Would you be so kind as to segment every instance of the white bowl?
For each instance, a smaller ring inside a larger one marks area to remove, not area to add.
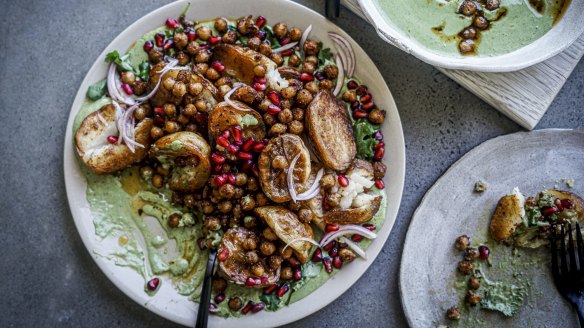
[[[374,25],[379,36],[387,42],[429,64],[443,68],[487,72],[506,72],[519,70],[541,62],[559,53],[568,47],[584,33],[584,25],[582,21],[584,17],[584,0],[572,0],[563,16],[553,28],[543,36],[530,44],[507,54],[489,57],[458,57],[439,54],[425,47],[399,29],[390,21],[388,17],[379,12],[375,4],[376,0],[358,0],[369,21]]]

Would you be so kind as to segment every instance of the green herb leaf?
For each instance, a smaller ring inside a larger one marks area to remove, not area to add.
[[[281,301],[277,297],[275,293],[271,293],[273,294],[266,295],[262,295],[260,296],[260,300],[265,303],[267,310],[271,311],[275,311],[279,309],[279,305]]]
[[[272,49],[281,47],[281,45],[278,40],[273,31],[273,29],[271,26],[267,25],[266,25],[261,28],[266,32],[266,39],[270,42]]]
[[[119,54],[117,50],[115,50],[107,54],[106,55],[106,62],[117,62],[115,61],[119,60]]]
[[[132,66],[129,61],[130,54],[126,54],[120,57],[118,51],[114,50],[106,55],[106,62],[111,62],[116,63],[117,66],[120,70],[125,71],[135,72],[134,68]]]
[[[88,87],[88,89],[86,95],[89,99],[95,101],[101,98],[105,95],[107,89],[106,86],[106,80],[104,79]]]
[[[481,267],[475,275],[479,276],[484,281],[481,285],[482,296],[481,298],[480,307],[483,309],[498,311],[509,317],[513,316],[523,304],[524,298],[527,294],[524,288],[511,284],[507,283],[490,281],[484,274],[484,272]]]
[[[360,119],[354,122],[354,135],[357,147],[357,157],[361,159],[368,160],[372,158],[374,153],[373,148],[375,146],[380,142],[373,138],[373,134],[379,129],[379,125],[372,124],[369,120],[365,119]]]
[[[139,66],[139,73],[138,75],[142,81],[148,81],[149,78],[150,66],[147,60],[144,60]]]
[[[189,2],[188,1],[187,5],[183,11],[182,10],[181,16],[184,16],[182,17],[186,16],[186,14],[188,10],[190,7],[191,3]]]
[[[318,42],[318,46],[320,50],[321,49],[318,55],[319,65],[323,65],[328,61],[332,61],[333,57],[333,55],[330,48],[323,48],[323,44],[322,42]]]

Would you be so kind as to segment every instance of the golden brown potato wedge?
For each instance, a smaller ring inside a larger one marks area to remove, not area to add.
[[[497,205],[494,213],[491,219],[489,230],[492,237],[497,241],[503,241],[509,239],[513,234],[518,226],[523,222],[522,219],[524,212],[523,205],[520,199],[516,194],[502,196]]]
[[[310,254],[309,253],[312,247],[311,243],[305,241],[297,240],[299,238],[308,238],[313,239],[314,237],[312,229],[310,225],[302,223],[293,212],[282,206],[266,206],[256,208],[255,212],[274,232],[284,243],[288,244],[294,251],[299,260],[304,264],[308,259]]]
[[[159,160],[161,163],[173,166],[172,173],[169,182],[169,189],[181,192],[192,192],[204,186],[210,175],[210,163],[209,159],[210,153],[210,148],[205,139],[195,133],[183,131],[165,136],[157,140],[151,150],[151,156]],[[174,165],[174,160],[178,157],[183,157],[190,160],[183,166]]]
[[[138,123],[135,133],[135,141],[143,145],[144,148],[137,147],[134,153],[124,144],[112,144],[107,141],[108,136],[118,136],[119,133],[116,126],[116,110],[113,104],[108,104],[87,116],[83,121],[75,134],[75,140],[76,150],[79,157],[91,171],[97,174],[106,174],[116,172],[142,160],[147,154],[150,147],[151,140],[150,133],[153,123],[151,119],[146,119]],[[107,123],[105,124],[100,120],[99,115]]]
[[[328,91],[322,91],[317,94],[309,105],[305,113],[307,130],[311,142],[314,146],[317,155],[321,161],[326,167],[336,171],[343,171],[349,167],[356,155],[356,147],[350,118],[347,110],[341,102]]]
[[[225,73],[244,83],[251,85],[255,76],[253,71],[254,67],[260,64],[264,65],[267,71],[276,69],[277,65],[269,58],[251,49],[233,45],[225,44],[219,44],[214,48],[212,60],[220,61],[225,67]]]
[[[277,69],[280,74],[281,77],[285,79],[299,79],[301,75],[300,71],[299,70],[289,66],[282,66]]]
[[[263,150],[258,160],[259,176],[262,189],[266,196],[275,202],[281,203],[286,202],[291,200],[287,182],[287,174],[290,163],[299,152],[300,156],[296,162],[293,172],[294,190],[299,194],[307,190],[308,186],[306,183],[311,172],[310,155],[301,138],[296,135],[290,134],[284,134],[270,140],[268,144]],[[275,168],[273,164],[277,161],[283,160],[287,163],[285,168]]]
[[[382,196],[378,195],[371,195],[365,194],[367,198],[362,206],[357,208],[343,209],[334,209],[324,213],[323,218],[325,223],[338,225],[351,224],[361,224],[370,221],[381,207]],[[356,197],[364,197],[362,194]]]
[[[222,131],[227,130],[235,126],[241,126],[243,131],[243,138],[246,139],[252,137],[257,140],[263,140],[265,136],[265,124],[260,114],[256,111],[245,104],[237,101],[233,101],[240,108],[235,108],[231,106],[226,102],[219,103],[210,111],[208,119],[208,127],[210,140],[214,140]]]
[[[174,82],[179,81],[185,84],[186,90],[187,90],[190,83],[201,83],[203,86],[201,93],[194,97],[197,99],[204,99],[209,104],[209,108],[212,108],[216,103],[222,99],[218,90],[211,82],[197,72],[191,72],[187,70],[179,70],[177,69],[166,72],[163,77],[159,88],[150,100],[151,104],[155,106],[162,106],[166,103],[171,103],[178,105],[182,103],[184,95],[180,96],[173,94],[173,90]],[[156,85],[160,76],[160,70],[167,64],[162,62],[152,67],[148,84],[149,90],[152,90]]]
[[[218,250],[218,254],[227,250],[228,255],[225,261],[219,261],[220,274],[231,281],[240,284],[244,284],[248,277],[261,278],[253,275],[250,269],[250,265],[246,260],[246,251],[244,248],[244,241],[249,238],[257,239],[254,233],[242,227],[228,229],[223,236]],[[260,258],[260,262],[263,266],[268,280],[264,283],[253,286],[253,288],[262,288],[277,283],[280,277],[280,267],[274,270],[267,265],[265,259]]]

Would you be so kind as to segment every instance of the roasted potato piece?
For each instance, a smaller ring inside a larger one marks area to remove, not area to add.
[[[253,50],[239,46],[224,44],[219,44],[214,48],[212,60],[220,61],[225,67],[225,73],[244,83],[251,85],[255,76],[253,68],[259,64],[265,65],[266,71],[275,70],[277,66],[271,59]]]
[[[281,206],[265,206],[256,208],[255,212],[275,233],[284,243],[288,244],[294,251],[299,260],[304,264],[308,259],[310,254],[309,253],[312,247],[311,243],[305,241],[297,240],[299,238],[308,238],[312,239],[314,237],[312,229],[310,225],[301,223],[295,214],[286,208]]]
[[[145,119],[139,122],[136,128],[135,135],[135,141],[143,145],[144,148],[137,147],[133,154],[125,144],[112,144],[107,141],[108,136],[118,136],[119,133],[116,126],[116,110],[113,104],[108,104],[87,116],[83,121],[75,134],[75,140],[76,150],[79,157],[91,171],[97,174],[106,174],[116,172],[142,160],[146,155],[150,148],[151,138],[150,133],[153,123],[151,119]],[[100,120],[99,116],[105,120],[106,125]]]
[[[234,98],[250,105],[259,103],[264,97],[263,93],[257,91],[250,86],[248,85],[243,85],[243,86],[239,88],[234,92],[233,97]]]
[[[231,106],[226,102],[219,103],[210,111],[208,119],[208,127],[210,140],[214,140],[223,131],[229,129],[234,126],[242,126],[244,140],[245,139],[252,137],[257,140],[263,140],[265,136],[265,124],[260,114],[245,104],[237,101],[233,101],[240,108],[235,108]]]
[[[203,99],[209,103],[211,107],[213,106],[222,99],[218,90],[213,84],[200,74],[195,72],[192,73],[184,70],[173,69],[165,73],[162,78],[160,86],[157,91],[150,100],[151,104],[155,106],[163,106],[164,104],[169,102],[178,105],[182,102],[184,95],[180,96],[173,94],[173,88],[167,88],[175,84],[172,82],[175,81],[179,78],[179,74],[188,74],[187,78],[182,82],[188,90],[188,85],[192,83],[201,83],[203,86],[203,90],[197,97],[197,99]],[[167,63],[160,63],[152,67],[148,83],[149,90],[152,90],[156,85],[160,76],[159,72]]]
[[[359,159],[355,159],[347,170],[345,174],[349,176],[354,173],[358,174],[364,178],[368,179],[369,180],[373,180],[374,178],[374,171],[373,166],[370,162],[363,160]]]
[[[286,66],[282,66],[277,69],[283,79],[299,79],[301,75],[300,71],[299,70],[292,67]]]
[[[246,260],[246,254],[247,250],[244,247],[245,240],[252,238],[257,238],[254,233],[242,227],[228,229],[223,236],[218,251],[218,255],[226,249],[228,250],[228,256],[225,261],[219,261],[220,274],[229,280],[238,284],[244,284],[248,277],[261,278],[253,275],[250,269],[250,265]],[[267,277],[267,282],[253,286],[253,288],[262,288],[277,283],[280,275],[280,267],[274,270],[267,265],[266,260],[260,257],[259,260],[265,268],[265,274]]]
[[[183,192],[192,192],[204,186],[210,175],[210,163],[209,159],[210,153],[210,148],[205,139],[195,133],[183,131],[168,135],[161,138],[155,143],[151,150],[150,155],[158,160],[162,163],[174,163],[174,159],[180,157],[193,158],[191,163],[184,166],[174,166],[172,172],[169,182],[169,188],[174,191]]]
[[[525,201],[523,195],[518,190],[514,190],[513,194],[503,196],[499,201],[497,205],[494,213],[491,219],[489,230],[492,237],[497,241],[503,241],[508,239],[512,236],[516,229],[523,221],[522,219],[525,213],[524,204]]]
[[[324,213],[323,218],[324,222],[330,224],[342,225],[347,224],[361,224],[370,221],[377,212],[381,206],[382,196],[378,195],[373,195],[365,193],[357,196],[356,200],[359,202],[361,206],[355,208],[345,209],[336,208]]]
[[[309,105],[305,113],[307,127],[309,138],[315,149],[317,155],[321,161],[326,167],[336,171],[343,171],[349,167],[356,155],[356,147],[350,118],[348,112],[340,100],[336,99],[329,91],[322,91],[317,94]]]
[[[296,162],[293,174],[295,191],[299,194],[307,190],[308,186],[306,183],[311,172],[310,155],[301,138],[296,135],[290,134],[284,134],[272,139],[263,150],[258,161],[260,183],[263,191],[269,199],[275,202],[282,203],[291,200],[287,182],[287,174],[289,165],[296,155],[300,152],[300,156]]]

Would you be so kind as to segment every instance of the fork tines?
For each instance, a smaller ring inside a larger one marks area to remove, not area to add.
[[[576,223],[576,247],[574,247],[572,228],[571,224],[567,224],[568,236],[568,244],[566,247],[566,238],[565,225],[560,226],[559,239],[556,226],[552,226],[551,240],[552,262],[552,271],[555,279],[557,279],[568,274],[571,274],[584,272],[584,244],[579,223]],[[558,239],[560,243],[560,256],[558,259],[557,244]],[[576,250],[577,248],[578,256],[578,260],[576,260]],[[567,251],[568,256],[565,255]]]

